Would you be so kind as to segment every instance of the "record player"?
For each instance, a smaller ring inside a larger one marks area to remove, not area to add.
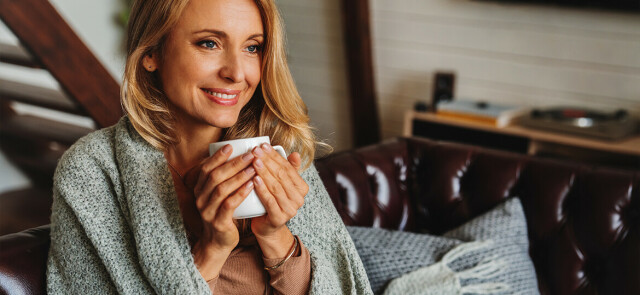
[[[603,112],[581,108],[567,107],[555,107],[546,109],[533,109],[529,114],[522,117],[518,122],[519,125],[532,128],[549,130],[593,138],[612,140],[618,140],[633,134],[636,130],[637,126],[637,121],[630,116],[626,110],[619,110],[611,112]]]

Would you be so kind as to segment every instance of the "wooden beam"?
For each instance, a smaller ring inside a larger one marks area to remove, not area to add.
[[[35,68],[42,68],[42,66],[35,60],[19,45],[3,43],[0,43],[0,62],[18,65],[21,66]]]
[[[81,115],[85,115],[84,111],[81,112],[76,105],[69,101],[69,104],[59,101],[50,99],[44,100],[46,99],[32,97],[24,95],[19,95],[5,92],[4,89],[0,89],[0,100],[3,101],[9,102],[13,101],[22,103],[60,111],[68,113]]]
[[[54,141],[66,146],[70,146],[80,138],[93,131],[93,129],[56,121],[49,119],[31,115],[15,115],[0,119],[0,135],[15,138],[21,138],[25,140],[35,139],[39,140]]]
[[[105,127],[116,123],[123,113],[120,102],[120,86],[74,32],[48,1],[44,0],[0,0],[0,17],[19,39],[26,49],[56,78],[63,88],[96,122],[99,127]]]
[[[345,44],[348,69],[349,85],[351,97],[350,103],[354,146],[358,147],[380,142],[380,131],[376,99],[375,94],[374,75],[371,38],[368,0],[342,0],[343,8],[343,20]]]

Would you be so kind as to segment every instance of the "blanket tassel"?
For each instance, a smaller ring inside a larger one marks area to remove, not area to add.
[[[505,266],[504,260],[500,259],[496,256],[483,260],[475,266],[471,268],[454,273],[460,279],[489,279],[501,273],[501,272]],[[491,240],[479,241],[460,245],[450,251],[443,257],[442,262],[446,265],[467,253],[478,250],[493,244]],[[461,287],[461,294],[469,293],[482,294],[490,294],[504,292],[510,289],[508,285],[504,283],[480,283]]]
[[[461,289],[461,294],[471,293],[476,294],[491,294],[505,292],[510,289],[506,284],[502,283],[485,283],[481,284],[477,284],[464,286]]]

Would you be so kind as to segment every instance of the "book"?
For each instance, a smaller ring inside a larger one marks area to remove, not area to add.
[[[470,122],[490,125],[498,127],[505,127],[513,124],[519,118],[528,113],[529,109],[521,107],[497,104],[479,101],[464,100],[460,100],[445,101],[438,103],[436,110],[436,116]]]

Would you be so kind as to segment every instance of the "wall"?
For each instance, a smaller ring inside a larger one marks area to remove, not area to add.
[[[600,109],[626,108],[636,113],[640,113],[640,13],[633,14],[526,4],[510,4],[485,1],[451,0],[370,0],[372,23],[376,88],[383,138],[401,135],[403,114],[418,100],[429,101],[431,95],[433,74],[438,70],[449,70],[457,73],[456,96],[493,102],[530,106],[564,105],[585,106]],[[332,139],[339,150],[350,146],[347,94],[340,10],[340,0],[314,1],[279,0],[290,42],[291,64],[296,81],[308,105],[314,122],[321,122],[321,134]]]
[[[408,0],[394,1],[372,0],[372,10],[377,88],[384,138],[400,134],[403,113],[417,100],[430,100],[433,73],[439,69],[450,70],[457,72],[456,96],[510,104],[533,106],[560,105],[583,106],[599,109],[624,108],[640,112],[640,15],[558,7],[457,0]]]
[[[309,110],[311,121],[321,139],[333,146],[336,151],[347,149],[352,146],[350,121],[349,96],[342,30],[341,0],[276,0],[284,20],[288,42],[288,57],[291,71],[299,91]]]

